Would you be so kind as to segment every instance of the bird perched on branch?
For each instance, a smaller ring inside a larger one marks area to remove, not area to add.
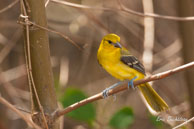
[[[133,81],[135,80],[139,80],[145,77],[145,71],[144,67],[138,59],[132,55],[131,55],[129,51],[120,44],[120,37],[115,34],[107,34],[102,40],[100,46],[98,50],[97,57],[99,64],[110,74],[114,77],[120,80],[120,81],[129,80],[128,86],[130,86],[134,89]],[[144,99],[146,103],[146,105],[152,114],[156,114],[157,113],[165,110],[168,109],[168,105],[165,102],[156,92],[151,86],[149,83],[145,83],[138,86],[138,88]],[[116,83],[111,87],[108,88],[103,91],[103,94],[104,98],[108,96],[108,91],[118,85],[120,83]]]

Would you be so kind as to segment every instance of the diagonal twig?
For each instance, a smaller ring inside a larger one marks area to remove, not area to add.
[[[54,33],[62,37],[71,43],[81,51],[84,50],[82,48],[67,36],[57,31],[44,27],[35,23],[30,21],[29,19],[28,22],[29,23],[24,23],[20,21],[17,22],[24,25],[28,24],[29,25],[33,25],[37,27],[47,31],[50,32]]]
[[[194,16],[187,17],[183,17],[169,16],[157,14],[151,13],[143,13],[132,10],[127,8],[123,5],[120,3],[122,2],[118,3],[122,6],[119,6],[122,8],[118,9],[114,8],[115,9],[104,7],[94,7],[86,5],[82,5],[78,4],[65,1],[57,0],[49,0],[54,3],[61,4],[72,7],[77,8],[87,9],[98,10],[108,11],[117,12],[119,11],[134,15],[142,17],[151,17],[155,18],[168,20],[181,21],[194,21]]]
[[[10,40],[8,42],[10,43],[6,43],[8,44],[0,51],[0,64],[1,64],[10,52],[16,44],[19,39],[21,36],[21,29],[20,28],[16,30],[16,31]]]
[[[6,106],[20,116],[26,123],[30,125],[36,129],[42,129],[40,127],[33,122],[22,113],[11,104],[6,100],[0,96],[0,103],[1,103]]]
[[[10,4],[4,8],[0,10],[0,13],[2,13],[8,10],[13,7],[13,6],[19,2],[19,0],[16,0],[14,1]]]
[[[145,77],[145,78],[140,80],[134,81],[134,86],[137,86],[144,83],[148,82],[162,79],[178,72],[183,71],[189,68],[194,67],[194,61],[189,63],[178,67],[164,72],[149,76]],[[92,102],[96,101],[100,99],[103,99],[103,92],[101,92],[97,94],[85,99],[73,104],[69,106],[64,109],[59,110],[55,112],[54,112],[52,116],[54,120],[58,119],[61,116],[65,115],[65,114],[74,110],[82,106]],[[108,93],[109,96],[114,94],[128,89],[128,88],[127,84],[124,84],[120,86],[115,88],[116,89],[111,89]]]
[[[177,126],[171,129],[177,129],[190,122],[194,120],[194,117],[193,117],[188,120]]]

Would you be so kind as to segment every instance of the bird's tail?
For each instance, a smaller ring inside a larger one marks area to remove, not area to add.
[[[142,84],[139,86],[138,87],[141,92],[146,104],[146,105],[152,114],[156,114],[160,112],[168,109],[168,105],[166,103],[156,92],[151,86],[149,83],[144,83],[146,84]]]

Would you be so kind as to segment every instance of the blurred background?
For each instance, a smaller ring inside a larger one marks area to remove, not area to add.
[[[101,68],[97,61],[96,55],[98,47],[101,41],[102,37],[109,33],[115,33],[121,37],[121,44],[131,51],[131,53],[139,59],[144,65],[148,74],[154,74],[168,70],[189,62],[193,61],[194,55],[194,22],[170,20],[147,18],[131,14],[121,7],[139,12],[153,13],[171,16],[193,16],[194,12],[194,1],[190,0],[173,0],[169,1],[139,0],[104,0],[67,0],[71,3],[75,3],[71,6],[51,1],[47,5],[46,10],[48,21],[48,28],[55,30],[67,36],[82,48],[81,51],[71,43],[62,37],[49,31],[49,36],[52,66],[57,96],[59,101],[63,106],[67,106],[66,99],[71,100],[73,97],[65,95],[68,93],[77,93],[79,99],[96,94],[118,81],[112,77]],[[162,113],[157,117],[150,114],[140,97],[137,90],[131,90],[118,93],[115,101],[113,96],[104,100],[96,101],[79,113],[71,114],[64,117],[64,129],[105,129],[118,128],[143,129],[157,129],[155,128],[166,129],[171,128],[181,123],[186,119],[193,117],[194,108],[193,83],[194,70],[191,68],[188,73],[181,72],[161,80],[152,83],[153,87],[168,104],[171,108],[168,112]],[[23,34],[22,25],[18,24],[17,21],[20,14],[20,8],[19,1],[15,0],[0,0],[0,94],[17,108],[27,111],[29,115],[31,109],[30,104],[30,96],[25,65],[25,60],[23,44]],[[5,107],[4,105],[0,104],[0,129],[23,129],[28,128],[27,124],[18,116]],[[117,122],[117,120],[126,117],[126,122]],[[192,128],[191,122],[183,128]],[[122,123],[123,125],[116,125],[113,123]],[[12,7],[7,6],[14,2]],[[173,120],[168,120],[170,116]],[[118,118],[119,115],[124,117]],[[174,120],[176,118],[182,120]],[[86,7],[93,7],[89,9]]]

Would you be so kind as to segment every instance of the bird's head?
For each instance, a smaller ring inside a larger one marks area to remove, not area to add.
[[[120,37],[118,35],[114,34],[109,34],[105,36],[104,37],[101,43],[101,45],[102,45],[104,49],[114,50],[115,49],[122,48],[121,44],[120,43]]]

